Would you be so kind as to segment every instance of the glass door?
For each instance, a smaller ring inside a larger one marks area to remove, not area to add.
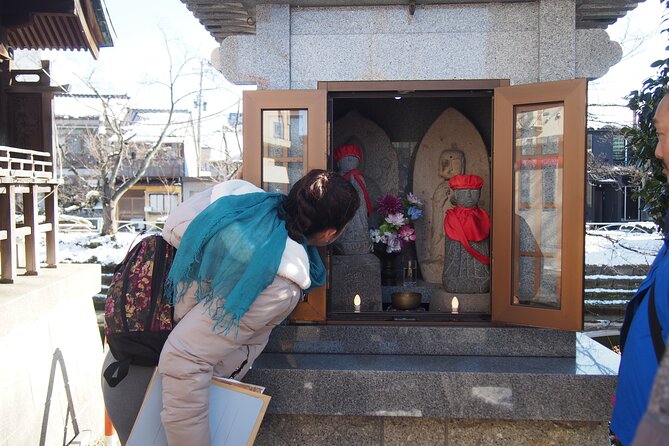
[[[294,183],[310,170],[315,168],[326,169],[328,152],[327,139],[326,92],[321,90],[291,90],[287,91],[244,91],[243,103],[244,121],[243,133],[244,141],[243,166],[243,178],[265,190],[287,194]],[[307,294],[291,315],[292,320],[326,321],[326,292],[324,286]],[[325,250],[321,254],[325,257]]]
[[[492,320],[524,325],[574,330],[582,330],[583,323],[584,216],[585,184],[585,134],[586,80],[574,80],[496,88],[494,95],[492,269]]]

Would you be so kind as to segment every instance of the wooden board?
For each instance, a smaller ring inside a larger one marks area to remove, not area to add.
[[[212,379],[209,394],[209,421],[212,446],[252,446],[263,418],[271,397],[251,390],[242,383],[234,384],[222,382],[216,379]],[[159,374],[155,371],[139,413],[126,446],[167,446],[167,441],[160,415],[162,408],[162,382]]]

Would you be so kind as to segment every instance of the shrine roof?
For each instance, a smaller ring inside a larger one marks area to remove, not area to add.
[[[6,37],[0,44],[3,53],[8,53],[6,47],[17,49],[55,49],[88,50],[96,59],[100,48],[113,46],[113,27],[109,18],[104,0],[38,0],[33,2],[5,2],[0,8],[0,30],[6,30]]]

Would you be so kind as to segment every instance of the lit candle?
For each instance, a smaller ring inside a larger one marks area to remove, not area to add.
[[[452,314],[459,314],[459,302],[457,297],[455,295],[452,299],[451,304],[452,310]]]
[[[361,299],[359,295],[360,294],[356,294],[353,301],[354,305],[354,311],[355,313],[359,313],[361,309]]]

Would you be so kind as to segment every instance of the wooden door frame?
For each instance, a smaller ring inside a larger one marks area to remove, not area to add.
[[[327,169],[328,136],[327,131],[327,109],[326,105],[327,93],[321,90],[279,90],[273,91],[258,90],[244,92],[243,103],[244,116],[243,136],[244,140],[243,161],[247,166],[254,166],[254,169],[242,168],[242,178],[257,186],[262,188],[262,110],[283,110],[292,109],[307,110],[308,145],[304,155],[304,174],[312,169]],[[325,322],[327,317],[326,312],[326,285],[307,293],[288,318],[295,321]],[[321,249],[321,256],[327,261]]]
[[[482,79],[478,80],[425,80],[407,81],[403,80],[391,81],[319,81],[316,88],[330,92],[372,92],[391,91],[401,93],[407,93],[421,91],[456,91],[479,90],[492,90],[498,87],[509,86],[511,81],[502,79]]]
[[[561,311],[531,308],[511,304],[513,296],[511,279],[514,181],[513,168],[513,104],[527,104],[561,102],[565,103],[565,122],[564,147],[573,149],[564,151],[563,197],[585,201],[585,92],[588,82],[580,79],[510,87],[509,80],[395,81],[321,81],[316,90],[262,91],[262,103],[255,101],[253,92],[245,92],[244,103],[245,120],[244,133],[244,163],[258,168],[243,170],[243,178],[257,185],[261,185],[262,167],[261,143],[262,139],[261,109],[308,109],[310,148],[305,160],[305,171],[314,168],[327,168],[330,139],[327,111],[328,92],[394,92],[403,93],[439,91],[493,90],[491,163],[492,167],[491,296],[492,320],[521,325],[552,327],[573,330],[582,330],[583,318],[584,223],[584,206],[568,206],[563,204],[561,287],[562,307]],[[290,319],[325,322],[327,317],[324,287],[315,291]],[[308,96],[319,91],[318,99],[311,103]],[[317,145],[323,146],[324,150],[316,150]]]
[[[491,270],[492,278],[492,320],[514,324],[545,327],[579,331],[583,329],[583,287],[585,220],[585,139],[586,128],[585,115],[587,81],[582,79],[495,88],[494,100],[493,159],[492,240],[491,250],[492,254]],[[561,306],[559,310],[539,308],[513,304],[513,267],[514,169],[514,107],[518,105],[564,103],[564,136],[562,197],[581,204],[577,206],[570,206],[563,200],[562,207],[561,277],[560,282]]]
[[[262,151],[257,149],[262,147],[262,110],[267,109],[275,110],[286,109],[308,109],[309,147],[305,157],[304,173],[316,168],[327,169],[327,149],[328,145],[327,128],[326,94],[319,90],[257,90],[255,91],[245,91],[243,97],[243,105],[245,116],[248,112],[243,125],[243,159],[245,164],[261,167],[257,169],[243,169],[242,178],[257,186],[262,188]],[[320,146],[326,149],[319,151],[314,146]],[[258,98],[256,93],[262,94],[262,99]],[[324,124],[318,126],[319,122]]]

